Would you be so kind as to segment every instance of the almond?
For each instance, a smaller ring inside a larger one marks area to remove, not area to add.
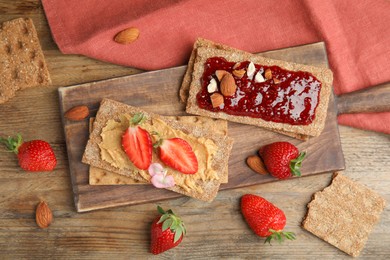
[[[240,78],[241,78],[245,75],[246,71],[243,69],[239,69],[241,70],[233,70],[232,74],[237,77]]]
[[[132,27],[125,29],[116,34],[114,38],[114,41],[121,44],[128,44],[133,42],[138,39],[140,33],[138,28]]]
[[[217,91],[218,89],[217,83],[215,79],[213,78],[212,78],[209,83],[207,87],[208,93],[213,93]]]
[[[272,73],[271,68],[270,70],[269,68],[265,70],[265,78],[268,80],[272,79],[273,75],[272,77]]]
[[[224,70],[217,70],[216,69],[215,74],[220,82],[221,82],[222,79],[228,72]]]
[[[281,81],[279,79],[275,78],[273,78],[274,85],[275,84],[279,84]]]
[[[36,221],[37,225],[41,228],[47,228],[51,223],[53,218],[52,213],[46,202],[42,201],[38,204],[38,205],[36,209]]]
[[[238,63],[234,63],[236,64],[232,67],[234,70],[241,66],[241,62],[236,62]]]
[[[254,171],[258,173],[263,175],[268,174],[268,173],[261,158],[259,156],[253,155],[254,156],[249,156],[246,160],[247,163],[250,168]]]
[[[87,106],[77,106],[68,110],[65,114],[64,117],[70,120],[77,121],[83,120],[89,116],[89,110]]]
[[[220,105],[224,104],[224,97],[219,93],[215,93],[210,96],[213,108],[219,107]]]
[[[221,93],[225,96],[232,96],[235,94],[237,87],[235,81],[233,77],[230,73],[227,73],[222,79],[220,86]]]

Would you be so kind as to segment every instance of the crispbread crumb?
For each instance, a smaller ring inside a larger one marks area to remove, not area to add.
[[[355,182],[339,173],[335,173],[331,185],[321,191],[315,193],[311,202],[307,205],[308,211],[306,216],[302,224],[303,228],[348,254],[355,257],[360,254],[375,224],[379,221],[381,213],[385,206],[385,200],[373,191],[362,185]]]

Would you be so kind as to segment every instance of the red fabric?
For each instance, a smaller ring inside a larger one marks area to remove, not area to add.
[[[342,0],[285,0],[281,1],[259,0],[236,1],[230,0],[162,0],[158,1],[148,0],[134,0],[130,1],[116,0],[105,1],[87,0],[69,0],[65,1],[49,0],[42,0],[47,17],[55,40],[62,53],[79,54],[114,63],[149,70],[171,67],[187,63],[193,43],[198,36],[251,52],[258,52],[320,41],[326,41],[330,65],[335,75],[334,85],[335,93],[340,94],[390,81],[390,2],[386,0]],[[375,116],[371,114],[347,115],[340,116],[339,123],[370,130],[381,131],[390,134],[390,113],[380,113]],[[125,46],[116,43],[112,40],[116,33],[128,27],[137,27],[140,31],[140,38],[133,43]]]

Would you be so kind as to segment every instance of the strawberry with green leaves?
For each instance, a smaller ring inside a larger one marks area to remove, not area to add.
[[[301,176],[300,168],[305,157],[306,153],[304,152],[300,153],[297,147],[292,144],[288,142],[274,142],[263,147],[259,150],[259,154],[262,158],[265,165],[269,173],[273,176],[279,179],[285,179],[289,178],[293,176]]]
[[[151,163],[152,159],[152,141],[149,132],[139,126],[147,118],[141,113],[136,113],[130,121],[130,125],[128,129],[127,129],[122,136],[122,146],[130,161],[138,168],[142,170],[147,170]]]
[[[180,244],[186,232],[184,224],[180,218],[174,214],[172,210],[165,211],[158,205],[157,209],[161,216],[157,217],[153,222],[151,226],[151,244],[150,249],[151,253],[156,255],[175,247]]]
[[[270,243],[274,239],[279,240],[277,241],[282,242],[284,237],[290,240],[295,240],[295,234],[291,232],[287,232],[283,231],[286,224],[286,218],[284,212],[262,197],[251,194],[247,194],[241,197],[241,211],[245,219],[249,226],[258,236],[263,237],[267,237],[266,242]]]
[[[52,148],[49,143],[42,140],[34,140],[26,142],[23,142],[22,138],[19,133],[16,137],[0,138],[0,143],[5,144],[8,149],[16,154],[18,158],[19,164],[22,169],[26,171],[38,172],[39,171],[52,171],[55,167],[57,163],[56,157]]]

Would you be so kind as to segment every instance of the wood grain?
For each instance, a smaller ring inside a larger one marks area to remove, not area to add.
[[[327,174],[258,185],[220,192],[215,201],[209,204],[185,198],[159,202],[164,208],[171,208],[183,217],[189,233],[180,246],[159,256],[153,256],[148,252],[149,242],[149,227],[156,214],[155,203],[120,207],[78,214],[74,206],[67,156],[60,115],[57,87],[71,85],[137,73],[141,70],[117,66],[75,55],[64,55],[59,52],[52,38],[39,1],[0,0],[0,22],[20,17],[32,17],[37,28],[53,81],[53,86],[26,90],[21,92],[9,102],[0,106],[0,132],[6,136],[20,131],[27,140],[40,137],[53,144],[58,161],[55,172],[26,174],[18,167],[15,155],[0,148],[0,259],[171,259],[351,259],[350,257],[300,228],[300,224],[305,213],[305,207],[313,193],[326,187],[330,181],[330,175]],[[340,136],[346,164],[344,174],[378,192],[389,202],[390,198],[390,136],[343,126],[339,126]],[[264,245],[262,240],[253,234],[242,219],[239,208],[239,198],[246,193],[255,193],[263,196],[277,205],[285,211],[287,218],[287,229],[297,233],[298,240],[280,245],[276,244],[272,246]],[[371,235],[361,255],[361,259],[389,259],[390,252],[390,207],[387,206],[378,224]],[[35,225],[34,210],[40,199],[46,200],[53,211],[54,217],[53,223],[47,230],[41,230]]]
[[[112,99],[156,113],[164,115],[185,115],[184,106],[178,99],[178,93],[186,67],[179,67],[130,76],[66,87],[59,89],[60,103],[65,131],[75,204],[78,211],[81,212],[127,204],[136,204],[179,197],[180,195],[169,191],[156,189],[150,186],[89,186],[89,167],[79,163],[89,136],[88,127],[88,121],[80,122],[70,121],[63,117],[65,112],[72,107],[82,105],[88,106],[94,115],[103,97]],[[270,182],[278,180],[268,175],[259,175],[251,171],[245,163],[247,157],[256,153],[261,146],[277,140],[289,141],[297,145],[301,151],[306,150],[308,154],[302,168],[303,176],[305,176],[345,169],[336,119],[336,112],[332,95],[324,131],[320,136],[304,142],[253,126],[228,122],[228,135],[234,139],[234,145],[229,162],[229,183],[221,185],[221,190],[229,189]],[[284,58],[294,62],[301,61],[305,62],[305,57],[313,64],[319,66],[326,66],[326,51],[323,43],[318,43],[281,50]],[[278,50],[266,54],[273,58],[281,56]]]
[[[341,95],[337,96],[337,106],[338,114],[362,113],[377,112],[390,112],[390,83],[385,83],[380,85]]]

